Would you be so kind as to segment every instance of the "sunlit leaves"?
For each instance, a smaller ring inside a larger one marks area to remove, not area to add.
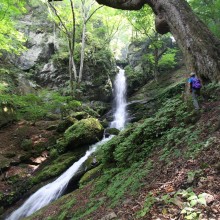
[[[25,1],[13,0],[2,0],[0,4],[0,53],[4,51],[17,54],[21,52],[24,48],[22,44],[25,40],[23,34],[16,29],[16,21],[17,17],[26,11],[25,6]]]
[[[152,10],[147,5],[140,10],[136,11],[126,11],[124,12],[127,18],[131,24],[133,28],[133,31],[136,32],[136,38],[146,37],[146,35],[151,35],[154,31],[154,16]]]
[[[189,2],[193,9],[200,18],[207,24],[210,29],[216,36],[220,38],[220,32],[219,34],[220,24],[220,12],[219,14],[220,8],[220,0],[189,0]]]

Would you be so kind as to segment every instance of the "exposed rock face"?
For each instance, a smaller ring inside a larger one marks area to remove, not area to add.
[[[27,46],[28,50],[24,52],[20,58],[18,59],[17,64],[22,70],[28,70],[34,67],[39,62],[44,61],[42,62],[47,62],[55,52],[55,49],[54,40],[53,36],[48,36],[48,33],[39,33],[33,32],[31,31],[28,36],[29,40],[28,39]]]
[[[26,44],[27,50],[23,52],[23,54],[17,59],[16,57],[16,63],[19,68],[23,70],[27,71],[35,67],[40,61],[46,63],[50,59],[52,54],[54,54],[56,49],[58,46],[58,42],[56,41],[52,23],[46,19],[47,17],[47,10],[46,6],[42,5],[41,7],[29,8],[29,12],[25,15],[19,23],[19,27],[20,31],[24,33],[27,39]]]
[[[129,45],[128,50],[128,56],[127,54],[128,61],[131,67],[132,66],[134,68],[140,64],[141,62],[143,63],[141,59],[143,55],[143,54],[147,53],[147,49],[150,43],[149,39],[148,41],[144,42],[134,42]]]
[[[55,89],[68,88],[69,80],[68,64],[69,60],[68,53],[66,49],[65,41],[59,37],[59,32],[55,28],[53,22],[47,20],[48,14],[48,9],[43,5],[39,7],[30,8],[28,14],[24,16],[20,22],[21,24],[19,28],[25,34],[27,39],[26,44],[27,50],[19,57],[12,58],[19,68],[32,74],[34,79],[40,86]],[[90,54],[89,57],[85,59],[82,82],[78,94],[78,98],[86,97],[86,99],[107,102],[111,101],[112,91],[112,81],[115,74],[115,64],[110,54],[108,54],[97,61],[97,57],[102,55],[95,55],[96,57],[92,58],[94,54]],[[76,63],[77,71],[79,67],[79,63]],[[98,48],[97,53],[99,54]]]

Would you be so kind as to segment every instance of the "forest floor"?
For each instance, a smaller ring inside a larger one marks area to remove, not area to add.
[[[161,161],[160,158],[162,150],[154,151],[150,159],[155,162],[153,168],[145,177],[142,181],[142,187],[138,190],[136,194],[131,196],[128,192],[119,204],[113,208],[108,207],[109,201],[108,200],[93,212],[79,220],[107,220],[111,219],[124,220],[132,220],[136,219],[151,220],[175,220],[191,219],[194,220],[198,219],[205,220],[219,220],[220,218],[220,152],[220,101],[203,102],[200,118],[197,123],[199,126],[203,126],[203,131],[200,135],[201,140],[212,140],[193,158],[187,158],[183,156],[176,158],[169,157],[168,161]],[[72,219],[70,214],[76,212],[87,205],[92,192],[93,184],[89,184],[81,189],[80,189],[61,198],[33,216],[28,218],[33,220],[51,219],[55,219],[61,211],[61,206],[71,199],[78,202],[68,206],[68,217],[58,219]],[[103,199],[100,195],[95,198],[97,202]],[[187,149],[183,148],[181,150],[182,156]]]
[[[46,129],[54,124],[54,121],[39,121],[35,124],[25,121],[19,121],[9,125],[5,127],[0,130],[0,165],[1,163],[0,172],[0,193],[7,193],[12,186],[9,182],[11,181],[10,178],[15,176],[24,177],[24,178],[32,174],[37,167],[44,161],[47,159],[48,152],[45,150],[41,152],[37,152],[39,148],[43,148],[48,143],[48,139],[53,138],[53,132]],[[21,144],[26,142],[23,140],[30,140],[31,144],[31,149],[25,149],[25,147]]]

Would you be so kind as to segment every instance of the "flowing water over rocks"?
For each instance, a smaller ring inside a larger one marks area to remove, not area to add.
[[[40,189],[31,196],[20,208],[15,211],[7,218],[5,219],[10,220],[18,220],[22,218],[30,215],[46,205],[60,197],[66,188],[68,184],[72,177],[76,174],[78,170],[81,166],[92,153],[96,150],[98,146],[106,142],[112,138],[111,135],[109,138],[105,138],[99,142],[91,146],[90,149],[86,153],[80,160],[76,162],[65,172],[58,178],[53,182],[48,184]]]
[[[90,146],[90,148],[81,159],[76,162],[66,171],[58,178],[53,182],[48,184],[41,188],[36,192],[19,208],[13,212],[10,216],[5,219],[8,220],[18,220],[24,217],[29,216],[38,210],[47,205],[61,196],[64,192],[69,182],[92,153],[95,152],[98,147],[112,138],[113,136],[107,137],[109,138],[104,138],[100,141],[94,145]],[[126,100],[125,96],[126,92],[126,80],[124,70],[120,69],[115,81],[115,92],[116,110],[114,114],[114,120],[111,124],[112,128],[122,129],[125,125],[127,116],[126,109]]]
[[[114,115],[114,120],[111,122],[110,127],[114,128],[121,129],[123,128],[126,122],[127,117],[126,108],[127,103],[126,102],[126,81],[125,72],[123,69],[119,69],[119,72],[114,83],[115,88],[114,89],[116,108]]]

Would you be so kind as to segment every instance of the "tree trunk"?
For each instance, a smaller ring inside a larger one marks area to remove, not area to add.
[[[80,83],[82,80],[82,76],[84,63],[85,47],[86,30],[86,25],[85,18],[83,24],[82,39],[81,54],[80,60],[80,64],[79,77],[78,82]]]
[[[194,14],[192,10],[188,4],[185,0],[111,0],[113,1],[105,0],[97,0],[97,2],[103,4],[107,5],[111,7],[118,8],[126,10],[137,10],[141,8],[144,4],[148,4],[152,9],[156,16],[155,22],[157,33],[164,34],[168,32],[171,32],[178,44],[183,53],[185,58],[185,62],[189,72],[194,71],[205,81],[220,82],[220,41],[213,35],[202,21]]]
[[[167,1],[163,0],[158,0],[155,11],[157,12],[156,20],[160,21],[156,24],[160,32],[160,22],[164,20],[166,21],[170,31],[173,35],[182,51],[184,55],[186,65],[189,71],[194,71],[205,81],[216,81],[220,82],[220,42],[208,29],[205,25],[192,11],[187,2],[180,0],[171,0]]]
[[[70,81],[69,79],[70,83],[70,94],[73,98],[74,95],[74,91],[73,80],[73,74],[72,65],[71,54],[69,57],[69,75]]]

